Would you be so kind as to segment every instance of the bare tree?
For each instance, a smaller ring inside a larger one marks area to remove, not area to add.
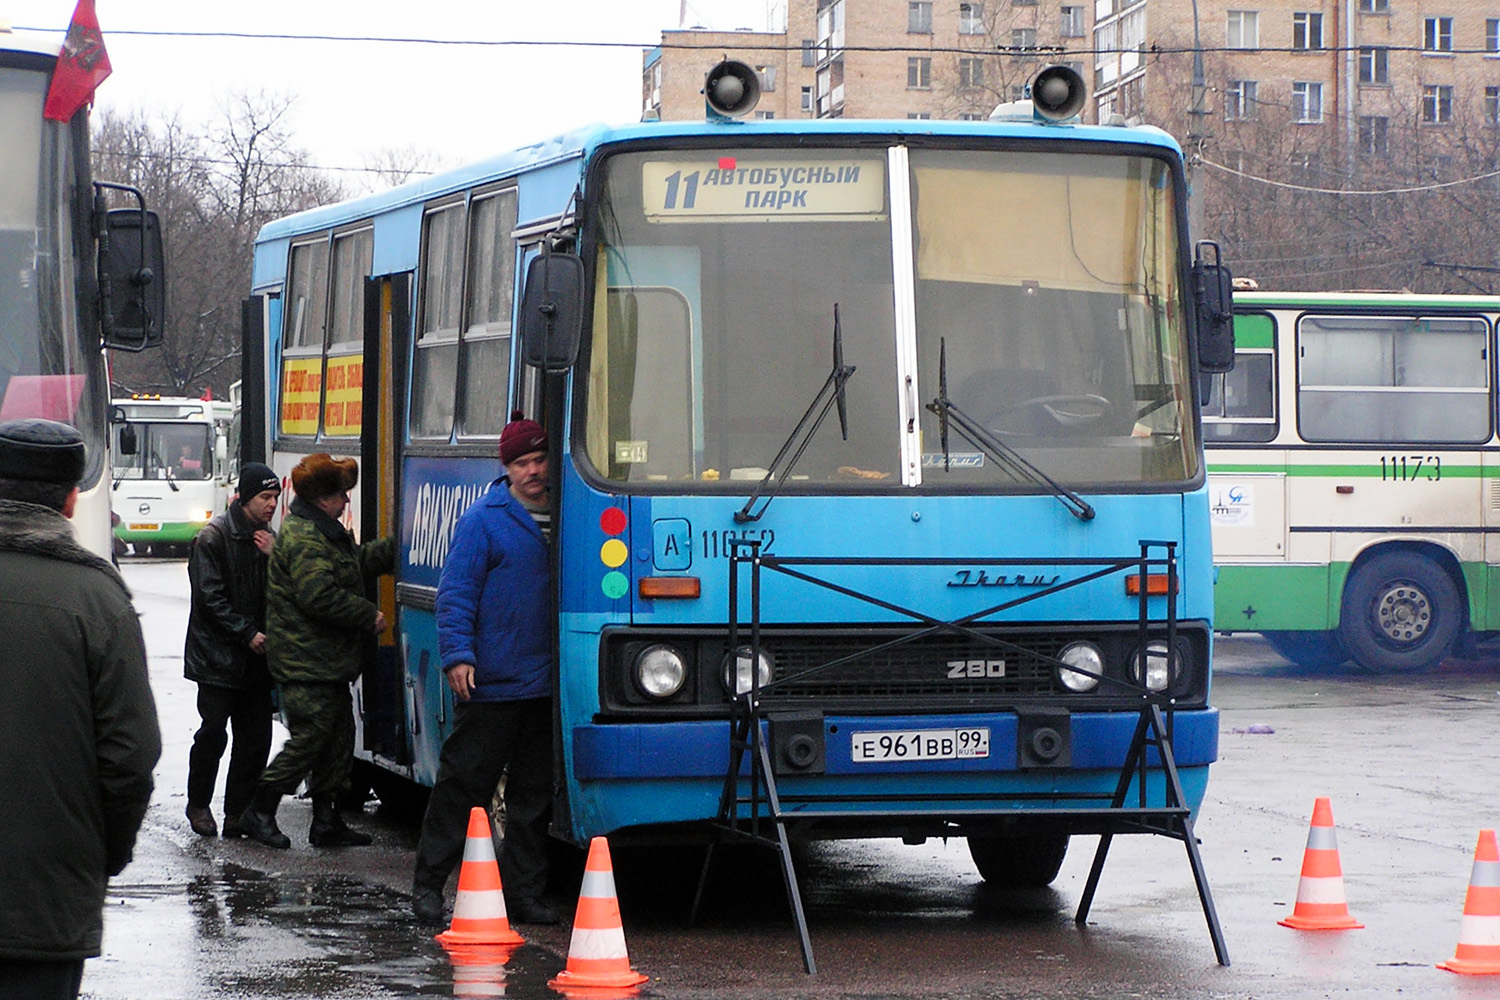
[[[131,115],[102,114],[94,123],[94,171],[99,178],[134,184],[142,190],[150,207],[160,215],[167,259],[167,319],[162,348],[135,355],[118,354],[114,357],[113,378],[118,390],[198,395],[206,391],[222,397],[241,373],[240,301],[248,294],[254,238],[260,227],[273,218],[343,197],[339,185],[306,163],[306,154],[292,143],[286,125],[291,99],[276,96],[239,94],[230,99],[220,122],[198,135],[185,128],[176,116],[163,120]]]

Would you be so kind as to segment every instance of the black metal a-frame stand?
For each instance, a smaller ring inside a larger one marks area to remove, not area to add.
[[[1068,665],[1068,669],[1129,690],[1140,697],[1139,717],[1113,794],[1048,792],[989,794],[784,795],[779,791],[767,741],[763,693],[789,682],[936,634],[953,633],[1002,649],[1021,652],[1020,648],[975,626],[990,615],[1112,574],[1138,572],[1140,648],[1147,648],[1148,578],[1153,568],[1165,569],[1166,645],[1168,658],[1175,658],[1177,571],[1175,543],[1142,540],[1139,555],[1112,559],[840,558],[779,557],[761,552],[758,541],[733,542],[729,555],[729,649],[739,649],[739,578],[742,565],[750,569],[750,612],[748,654],[753,666],[761,650],[761,572],[776,572],[910,618],[924,627],[761,686],[752,666],[750,689],[732,702],[728,764],[714,835],[706,854],[693,904],[692,919],[696,921],[716,844],[728,838],[755,843],[777,851],[807,974],[817,974],[801,895],[790,850],[788,823],[807,826],[851,817],[848,803],[866,803],[855,815],[862,819],[927,817],[959,820],[996,816],[998,803],[1047,800],[1049,807],[1027,810],[1026,815],[1054,817],[1078,833],[1098,833],[1100,840],[1074,922],[1085,923],[1114,835],[1155,833],[1184,843],[1218,963],[1227,967],[1230,963],[1171,746],[1174,700],[1165,692],[1149,692],[1144,682],[1133,684]],[[1078,567],[1077,577],[955,620],[940,620],[814,576],[799,567],[817,566],[971,565],[985,561],[1013,566]],[[1151,802],[1146,779],[1153,766],[1162,772],[1161,801]],[[1078,800],[1078,806],[1056,806],[1060,800]],[[1153,549],[1165,549],[1165,556],[1150,556]]]

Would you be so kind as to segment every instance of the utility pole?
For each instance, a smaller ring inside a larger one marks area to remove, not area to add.
[[[1204,144],[1210,137],[1207,132],[1206,86],[1200,33],[1198,0],[1192,0],[1193,26],[1193,65],[1186,155],[1186,178],[1188,186],[1188,210],[1189,232],[1193,241],[1202,238],[1204,215],[1201,162]]]

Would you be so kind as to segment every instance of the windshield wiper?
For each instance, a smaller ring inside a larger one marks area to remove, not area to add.
[[[847,405],[845,385],[857,367],[844,364],[839,306],[834,304],[833,360],[831,371],[815,397],[772,461],[766,473],[751,494],[743,508],[734,514],[736,524],[759,520],[775,495],[774,491],[766,494],[765,501],[757,512],[752,509],[774,477],[783,460],[795,443],[796,449],[785,463],[782,479],[784,481],[812,440],[832,406],[836,403],[843,440],[848,441]]]
[[[153,450],[150,455],[156,462],[163,472],[170,489],[173,493],[181,491],[177,485],[169,467],[157,452]]]
[[[945,340],[940,340],[939,396],[925,407],[938,416],[940,423],[940,437],[946,471],[950,466],[949,441],[949,426],[951,422],[961,435],[983,451],[1013,475],[1017,472],[1037,485],[1044,487],[1072,514],[1080,520],[1092,520],[1095,516],[1095,509],[1077,494],[1057,483],[1013,448],[999,439],[972,418],[948,398],[947,389]]]

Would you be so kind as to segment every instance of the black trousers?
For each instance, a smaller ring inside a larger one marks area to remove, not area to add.
[[[441,891],[464,853],[470,809],[477,806],[488,811],[502,774],[506,774],[504,840],[498,857],[503,888],[510,899],[536,898],[544,890],[547,874],[547,827],[552,798],[551,739],[552,710],[550,699],[484,703],[460,702],[456,707],[454,728],[442,746],[436,779],[422,826],[416,854],[414,885]]]
[[[84,960],[36,961],[0,959],[0,1000],[75,1000],[79,995],[84,968]]]
[[[232,726],[233,742],[225,784],[224,817],[236,818],[248,807],[260,775],[268,760],[272,737],[273,704],[269,687],[242,690],[198,684],[197,707],[202,723],[195,735],[189,755],[187,788],[188,804],[195,807],[208,807],[212,799],[221,758],[229,742],[228,728]]]

